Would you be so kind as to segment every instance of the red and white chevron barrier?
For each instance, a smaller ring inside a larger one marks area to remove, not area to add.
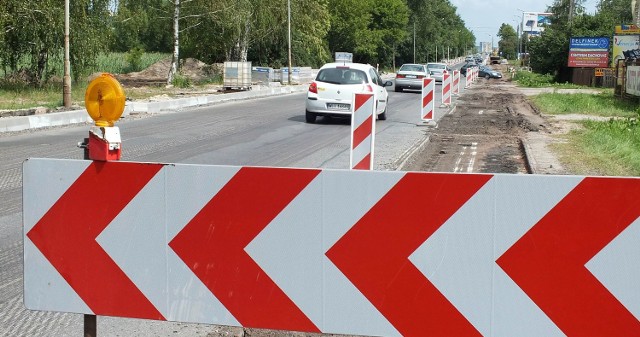
[[[456,70],[453,70],[453,75],[452,90],[452,94],[455,95],[459,95],[460,91],[460,71]]]
[[[441,88],[442,96],[442,104],[447,106],[451,104],[451,75],[447,73],[443,73],[443,79]]]
[[[422,91],[421,110],[421,120],[426,121],[430,121],[434,119],[435,109],[434,97],[435,85],[435,79],[431,78],[424,78],[423,81]]]
[[[24,303],[28,309],[312,332],[381,336],[640,336],[640,264],[640,178],[392,172],[187,165],[44,159],[28,159],[23,165],[24,245]]]
[[[466,79],[465,84],[465,88],[469,88],[471,86],[472,82],[472,68],[467,68],[466,74],[465,75]]]
[[[373,94],[365,93],[358,93],[354,95],[354,110],[352,114],[351,127],[351,135],[350,168],[364,170],[372,170],[373,166],[375,135],[375,98]]]

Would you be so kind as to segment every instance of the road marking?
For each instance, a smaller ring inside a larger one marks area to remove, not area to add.
[[[481,115],[485,112],[482,110],[481,110],[479,111],[479,115]]]
[[[458,158],[455,163],[453,172],[456,173],[465,171],[469,173],[473,172],[473,168],[475,163],[475,161],[477,154],[477,148],[478,142],[473,142],[470,144],[466,144],[462,145],[462,150]],[[467,148],[470,150],[468,162],[467,160],[464,166],[463,162],[467,152]]]

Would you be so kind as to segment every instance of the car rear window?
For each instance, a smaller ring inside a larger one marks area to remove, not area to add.
[[[360,70],[347,68],[327,68],[319,71],[316,80],[322,82],[343,85],[356,84],[362,84],[367,83],[367,77],[365,72]]]
[[[410,64],[412,65],[406,64],[404,66],[403,64],[399,70],[400,71],[408,71],[423,72],[424,70],[422,66],[420,65]]]
[[[442,64],[429,64],[428,63],[427,68],[431,70],[432,69],[445,69],[446,67],[446,65]]]

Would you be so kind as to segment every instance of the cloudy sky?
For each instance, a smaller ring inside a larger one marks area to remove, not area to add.
[[[531,12],[545,12],[547,6],[553,3],[553,0],[451,0],[452,4],[457,7],[457,12],[465,22],[467,28],[473,31],[476,37],[476,42],[491,42],[493,36],[494,45],[497,45],[499,38],[495,37],[502,23],[510,24],[515,28],[522,16],[522,11]],[[588,13],[594,13],[598,0],[586,0],[585,6]]]

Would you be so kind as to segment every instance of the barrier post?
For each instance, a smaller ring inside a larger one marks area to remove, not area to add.
[[[434,117],[434,98],[435,80],[432,78],[424,78],[423,80],[421,102],[421,120],[425,122],[433,121]]]
[[[459,88],[460,78],[460,71],[456,70],[454,70],[453,73],[453,77],[452,94],[456,96],[458,96],[460,92],[460,86]]]
[[[446,72],[443,76],[442,89],[442,105],[445,106],[449,106],[451,103],[451,75],[447,73]]]
[[[351,140],[350,163],[350,169],[365,170],[373,170],[374,147],[375,129],[375,98],[373,94],[369,93],[355,93],[353,100],[354,104],[352,105],[353,109],[351,123]]]

